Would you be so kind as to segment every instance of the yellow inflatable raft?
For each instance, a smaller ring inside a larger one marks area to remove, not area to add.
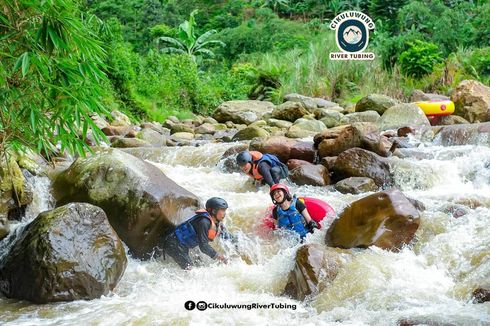
[[[426,116],[443,116],[450,115],[454,113],[455,107],[453,102],[448,100],[442,100],[438,101],[424,101],[416,102],[414,103],[422,109]]]

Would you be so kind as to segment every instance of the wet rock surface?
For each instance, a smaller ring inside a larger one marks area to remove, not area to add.
[[[128,246],[132,254],[138,257],[147,257],[163,234],[184,219],[192,216],[199,205],[199,201],[197,197],[168,178],[155,166],[131,155],[115,149],[98,152],[89,158],[79,158],[65,171],[60,174],[53,184],[54,192],[58,205],[62,205],[71,202],[87,202],[101,207],[106,213],[111,224],[119,236]]]
[[[320,283],[327,283],[332,281],[337,275],[343,263],[340,253],[332,248],[326,248],[318,244],[308,244],[300,247],[296,254],[294,269],[289,273],[288,281],[283,294],[300,301],[304,300],[307,296],[317,294],[320,287]]]
[[[397,250],[411,241],[420,224],[420,216],[418,211],[400,191],[393,189],[376,193],[356,201],[352,203],[340,213],[338,218],[332,224],[327,232],[325,240],[326,244],[330,246],[344,248],[352,248],[356,247],[365,248],[373,245],[384,249],[393,250]]]
[[[68,301],[84,299],[94,299],[107,294],[116,286],[125,269],[127,261],[123,245],[115,232],[110,225],[104,212],[101,208],[85,203],[72,203],[41,214],[15,237],[10,241],[14,242],[8,253],[0,259],[0,289],[7,297],[27,300],[39,303],[59,301]]]

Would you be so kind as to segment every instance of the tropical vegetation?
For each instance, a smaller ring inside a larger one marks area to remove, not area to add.
[[[193,113],[208,114],[224,101],[235,99],[259,99],[281,103],[285,94],[295,92],[336,101],[343,105],[350,105],[366,94],[377,92],[405,100],[416,87],[425,91],[448,93],[464,78],[472,78],[490,84],[490,5],[489,1],[435,0],[431,1],[409,0],[239,0],[235,1],[185,0],[4,0],[0,5],[0,151],[9,148],[31,147],[47,156],[64,151],[83,153],[87,148],[84,139],[90,131],[96,140],[104,137],[88,117],[93,114],[106,114],[114,109],[122,110],[135,120],[163,121],[170,115],[189,118]],[[359,10],[371,16],[376,24],[367,50],[376,54],[376,60],[360,62],[330,61],[327,54],[338,51],[329,21],[344,10]]]

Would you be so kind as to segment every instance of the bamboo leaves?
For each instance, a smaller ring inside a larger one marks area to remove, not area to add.
[[[99,100],[103,91],[101,85],[107,82],[107,77],[102,70],[105,54],[100,42],[91,29],[97,22],[86,14],[82,16],[76,0],[38,1],[4,0],[0,5],[0,24],[2,40],[0,47],[1,60],[0,69],[0,96],[2,108],[0,119],[0,129],[2,133],[0,144],[0,152],[19,144],[30,146],[48,157],[54,153],[65,150],[82,155],[89,149],[84,141],[91,128],[96,142],[106,138],[91,120],[90,115],[94,113],[107,113]]]

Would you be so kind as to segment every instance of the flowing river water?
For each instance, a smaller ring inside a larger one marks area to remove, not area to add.
[[[397,186],[408,196],[423,202],[427,209],[422,213],[421,223],[413,245],[395,253],[376,248],[354,249],[336,278],[329,284],[325,284],[318,295],[301,302],[281,296],[290,270],[294,267],[294,257],[299,244],[284,234],[269,234],[260,225],[260,221],[271,201],[265,186],[257,192],[245,175],[223,173],[218,163],[222,154],[234,144],[207,144],[200,147],[162,148],[160,155],[151,155],[149,160],[180,185],[194,193],[203,201],[212,196],[224,197],[230,205],[224,224],[240,238],[238,249],[219,241],[212,246],[226,252],[230,259],[229,265],[218,265],[203,256],[204,266],[183,272],[170,258],[141,261],[130,258],[124,275],[113,293],[96,300],[37,305],[22,301],[0,298],[0,320],[3,325],[197,325],[205,324],[240,325],[272,324],[283,325],[396,325],[403,319],[424,321],[444,325],[490,325],[490,302],[476,304],[472,302],[471,293],[475,287],[490,283],[490,148],[485,146],[423,147],[417,149],[417,158],[390,159]],[[319,198],[326,201],[338,212],[351,202],[367,195],[342,194],[330,188],[291,185],[293,193]],[[40,212],[53,206],[47,178],[35,178],[36,198],[28,209],[25,224]],[[184,303],[189,300],[220,304],[245,305],[243,309],[229,309],[185,310]],[[323,243],[326,227],[307,237],[306,243]],[[274,303],[283,309],[253,309],[252,303],[263,305]],[[447,209],[452,205],[467,213],[456,219]]]

